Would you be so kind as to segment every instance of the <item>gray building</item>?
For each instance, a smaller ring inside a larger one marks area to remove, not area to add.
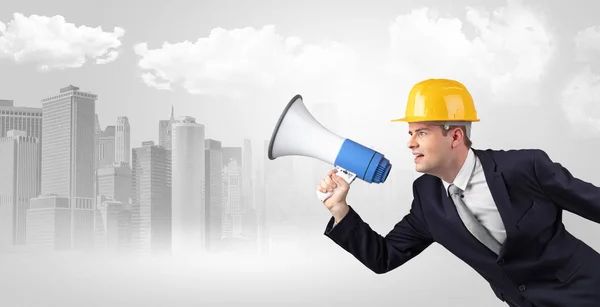
[[[98,146],[99,168],[110,167],[115,163],[115,126],[107,126],[103,132],[99,135],[98,142]]]
[[[131,164],[130,155],[131,157],[130,134],[130,126],[128,118],[124,116],[117,117],[117,122],[115,126],[115,160],[114,162],[118,164],[123,163]]]
[[[95,144],[94,139],[96,125],[95,106],[97,95],[87,92],[80,91],[78,87],[71,85],[61,89],[59,93],[42,100],[42,133],[44,137],[42,144],[41,185],[41,196],[31,200],[27,221],[27,244],[47,247],[85,249],[93,248],[95,192]]]
[[[142,142],[142,147],[134,148],[132,152],[132,205],[131,228],[131,246],[135,253],[147,255],[171,251],[171,187],[170,182],[171,172],[168,152],[164,147],[156,145],[152,141]]]
[[[205,139],[205,163],[206,177],[205,182],[206,186],[205,193],[206,215],[206,246],[208,251],[214,251],[218,249],[221,238],[222,227],[223,193],[222,170],[223,166],[222,163],[221,142],[210,139]]]
[[[109,167],[103,167],[98,169],[98,194],[114,201],[120,201],[127,204],[131,196],[132,184],[132,171],[129,165],[123,162],[119,164],[116,163]]]
[[[0,100],[0,137],[7,136],[7,132],[11,130],[25,131],[28,136],[37,138],[41,143],[42,137],[42,108],[22,107],[14,107],[14,100]]]
[[[174,109],[172,106],[171,115],[171,116],[169,120],[160,120],[159,123],[159,145],[164,147],[168,150],[171,150],[172,146],[172,125],[175,121],[174,113]]]
[[[30,204],[30,198],[37,197],[40,191],[40,162],[41,145],[38,139],[34,137],[29,137],[25,131],[20,131],[12,130],[7,132],[7,136],[0,138],[0,244],[4,246],[17,245],[25,244],[26,236],[26,214]]]
[[[187,116],[179,116],[172,125],[172,187],[173,191],[172,204],[172,228],[173,232],[172,239],[173,253],[200,253],[205,251],[206,227],[205,188],[205,126],[196,122],[195,118]]]

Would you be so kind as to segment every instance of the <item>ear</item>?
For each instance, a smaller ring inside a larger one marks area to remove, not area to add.
[[[451,130],[452,141],[452,146],[453,148],[457,147],[463,143],[464,136],[463,131],[460,127],[456,127]]]

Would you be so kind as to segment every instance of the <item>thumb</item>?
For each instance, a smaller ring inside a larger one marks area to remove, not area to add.
[[[334,172],[331,176],[332,179],[337,183],[339,187],[346,188],[350,185],[346,182],[346,180],[339,176],[335,173]]]

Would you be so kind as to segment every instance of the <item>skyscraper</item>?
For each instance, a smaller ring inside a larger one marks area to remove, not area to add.
[[[0,137],[7,136],[7,132],[11,130],[25,131],[29,137],[36,137],[40,143],[41,142],[42,136],[42,108],[22,107],[14,107],[14,100],[0,100]]]
[[[243,139],[242,156],[242,174],[243,182],[242,187],[243,207],[246,211],[254,209],[253,179],[252,181],[253,170],[252,145],[250,139]]]
[[[24,107],[14,106],[14,100],[0,100],[0,137],[7,136],[8,131],[13,130],[26,132],[27,137],[36,137],[41,147],[42,137],[42,108]],[[41,167],[41,152],[38,156],[39,160],[37,163]]]
[[[223,185],[223,210],[222,235],[230,241],[235,241],[230,239],[241,237],[242,231],[242,219],[244,211],[242,205],[242,171],[241,166],[237,161],[233,159],[223,166],[223,175],[222,179]]]
[[[256,245],[258,242],[257,238],[259,225],[257,223],[258,217],[258,213],[255,202],[255,185],[253,167],[252,142],[248,139],[243,139],[242,156],[243,161],[242,166],[242,184],[241,195],[243,202],[242,207],[244,208],[244,212],[242,216],[242,230],[243,236],[249,238],[253,241],[252,245]]]
[[[95,123],[94,142],[95,150],[94,148],[95,158],[95,162],[94,167],[96,170],[99,166],[99,159],[100,155],[99,150],[99,139],[103,132],[101,127],[100,124],[98,114],[95,114]]]
[[[131,166],[130,154],[131,150],[130,141],[130,125],[127,117],[122,116],[117,118],[117,122],[115,128],[115,163],[120,164],[123,162]]]
[[[246,213],[243,196],[243,170],[244,166],[243,151],[243,147],[222,147],[223,179],[223,193],[224,197],[223,201],[223,212],[222,233],[223,237],[232,238],[241,236],[243,219]]]
[[[42,100],[43,112],[43,130],[44,140],[42,144],[42,194],[56,194],[61,196],[94,198],[94,145],[93,140],[95,129],[95,103],[97,95],[90,93],[79,91],[79,88],[71,85],[60,90],[60,94]]]
[[[98,159],[99,161],[98,168],[111,167],[115,162],[116,153],[115,144],[115,126],[107,126],[106,128],[98,138]]]
[[[123,162],[119,164],[116,163],[109,167],[103,167],[98,169],[98,195],[101,195],[115,201],[120,201],[124,203],[128,203],[131,193],[132,170],[128,164]]]
[[[173,198],[172,217],[173,243],[172,247],[174,253],[196,253],[205,251],[206,215],[204,194],[205,168],[205,133],[204,126],[196,122],[194,117],[183,116],[177,118],[172,126],[172,173]]]
[[[41,144],[37,138],[27,136],[25,131],[20,131],[12,130],[7,132],[7,136],[0,138],[0,245],[6,245],[25,244],[26,218],[26,214],[29,207],[30,198],[37,197],[40,191],[40,162]]]
[[[171,150],[172,146],[172,125],[175,121],[174,114],[174,108],[172,105],[171,115],[169,120],[160,120],[159,123],[159,145],[165,147],[166,149]]]
[[[153,141],[142,142],[142,147],[134,148],[132,152],[132,205],[131,228],[131,244],[134,251],[141,254],[161,253],[170,251],[171,241],[171,186],[169,185],[171,173],[169,165],[169,158],[166,148],[155,145]]]
[[[216,250],[221,238],[222,228],[222,211],[223,195],[222,170],[223,166],[222,162],[221,143],[222,142],[210,139],[205,139],[205,171],[206,169],[205,181],[206,227],[206,242],[207,250],[212,251]]]
[[[95,103],[98,95],[81,91],[75,86],[71,85],[60,90],[59,94],[46,98],[42,100],[42,133],[44,137],[42,144],[41,197],[32,199],[28,212],[27,235],[27,244],[39,244],[56,248],[89,248],[93,242],[93,224],[95,197],[95,154],[94,150],[95,118]]]

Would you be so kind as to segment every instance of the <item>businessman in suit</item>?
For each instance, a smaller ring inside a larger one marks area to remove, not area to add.
[[[369,227],[346,201],[349,184],[332,169],[316,188],[322,192],[334,192],[324,203],[332,216],[324,231],[327,236],[377,274],[386,273],[404,264],[436,241],[479,273],[490,285],[495,295],[509,306],[518,307],[585,307],[600,306],[600,254],[567,231],[562,222],[562,211],[566,210],[593,221],[600,223],[600,188],[576,178],[560,164],[555,162],[542,150],[484,150],[474,149],[469,139],[472,122],[479,121],[471,95],[459,81],[444,79],[429,79],[416,84],[409,94],[405,117],[394,121],[408,122],[410,138],[407,145],[413,153],[416,170],[424,174],[413,182],[413,200],[410,210],[386,236],[381,236]]]

